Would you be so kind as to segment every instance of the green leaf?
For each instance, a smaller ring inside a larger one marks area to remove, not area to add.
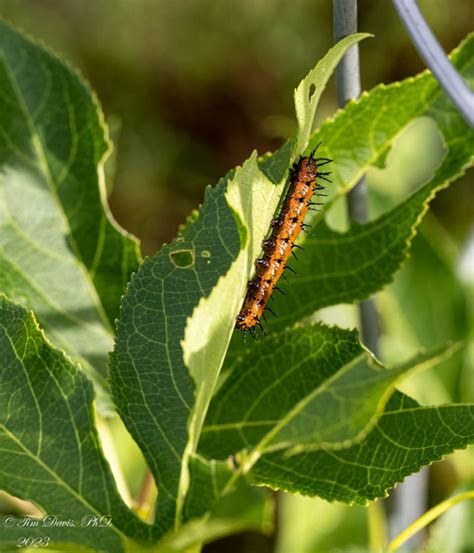
[[[106,354],[112,347],[112,330],[121,296],[132,271],[136,270],[139,256],[137,242],[122,231],[113,220],[106,204],[103,165],[110,146],[100,109],[94,96],[78,75],[51,53],[0,21],[0,170],[0,289],[14,300],[34,310],[52,342],[63,349],[100,382],[105,371]]]
[[[179,527],[189,482],[188,462],[196,448],[201,428],[235,324],[235,318],[245,293],[248,278],[283,191],[289,166],[305,146],[316,104],[315,99],[301,98],[303,88],[315,84],[318,91],[316,97],[322,92],[335,66],[346,50],[366,35],[357,35],[343,40],[328,55],[328,62],[321,65],[317,78],[311,73],[307,84],[302,83],[295,97],[300,121],[300,132],[293,142],[289,143],[260,170],[255,152],[241,168],[222,179],[215,189],[208,189],[198,218],[189,220],[181,235],[153,258],[146,260],[132,280],[122,305],[115,350],[110,359],[110,377],[117,407],[130,432],[142,449],[157,483],[159,491],[156,523],[162,532]]]
[[[365,504],[370,500],[386,496],[387,491],[410,474],[435,461],[441,460],[445,455],[474,442],[474,405],[463,404],[423,407],[407,396],[397,391],[386,405],[385,411],[372,430],[361,443],[341,450],[322,450],[300,454],[289,457],[280,452],[271,453],[262,457],[252,469],[249,475],[256,484],[312,496],[316,495],[331,501]]]
[[[205,201],[197,220],[189,224],[179,238],[169,245],[165,245],[159,254],[146,260],[132,279],[122,305],[115,350],[110,359],[110,379],[116,405],[128,429],[143,451],[158,486],[159,494],[157,523],[163,533],[174,524],[177,492],[180,484],[181,462],[188,439],[187,421],[194,402],[192,377],[184,364],[180,343],[184,336],[186,321],[203,295],[209,295],[221,275],[227,272],[240,251],[240,237],[236,221],[226,202],[225,195],[226,183],[223,179],[215,189],[206,189]],[[193,260],[191,265],[183,267],[175,263],[176,252],[188,252]]]
[[[360,41],[373,35],[366,33],[359,33],[350,35],[340,40],[308,74],[300,83],[295,91],[295,108],[298,125],[298,131],[296,139],[296,153],[294,159],[304,151],[307,145],[312,130],[315,112],[321,96],[329,76],[334,72],[338,64],[345,52]]]
[[[427,70],[418,75],[389,85],[379,85],[369,92],[364,92],[359,99],[350,101],[333,119],[328,119],[311,138],[307,150],[314,148],[321,140],[322,144],[318,153],[335,160],[331,167],[333,185],[328,186],[329,199],[323,211],[329,207],[339,197],[346,194],[360,179],[371,165],[375,164],[380,157],[388,152],[403,129],[414,119],[421,116],[429,116],[435,119],[448,142],[451,136],[453,143],[458,132],[465,134],[467,126],[440,88],[436,80]],[[450,55],[451,61],[467,80],[472,81],[474,58],[474,33],[471,33]],[[461,140],[457,145],[464,149]]]
[[[429,75],[424,75],[385,87],[378,87],[362,97],[360,101],[352,103],[331,122],[326,123],[311,140],[312,145],[323,140],[322,153],[334,159],[335,181],[343,187],[333,193],[333,198],[347,191],[380,153],[390,146],[400,131],[412,118],[423,113],[436,121],[444,139],[448,153],[432,179],[402,203],[374,221],[364,225],[353,223],[347,232],[342,233],[332,230],[320,219],[313,231],[313,237],[307,237],[304,243],[305,251],[298,258],[297,269],[298,273],[284,289],[286,296],[277,296],[274,309],[279,319],[269,319],[267,327],[277,331],[325,306],[364,300],[390,282],[408,255],[416,230],[436,193],[457,179],[474,161],[474,134],[457,112],[453,110],[449,100],[442,97],[434,79]],[[468,81],[474,84],[474,35],[451,57]],[[354,140],[353,128],[357,132],[356,145],[348,143]],[[330,194],[333,186],[328,185]]]
[[[301,155],[307,146],[313,125],[315,113],[321,96],[324,91],[328,81],[345,52],[360,41],[373,35],[366,33],[356,33],[343,38],[334,46],[330,50],[306,76],[299,84],[294,93],[294,103],[298,127],[296,135],[287,141],[277,152],[264,156],[260,161],[260,168],[273,183],[277,184],[284,178],[290,165]]]
[[[0,296],[0,434],[0,488],[20,498],[34,502],[48,515],[73,520],[75,527],[50,527],[47,532],[54,542],[66,542],[85,545],[93,548],[100,542],[100,551],[122,552],[130,540],[146,543],[152,538],[152,528],[140,521],[124,504],[117,490],[109,466],[102,453],[94,423],[92,384],[77,367],[62,353],[53,348],[46,340],[31,313]],[[45,535],[45,528],[27,529],[19,526],[7,527],[4,523],[0,540],[2,544],[14,543],[19,536]],[[105,528],[80,526],[85,516],[111,517],[111,525]]]
[[[245,450],[243,464],[252,465],[257,458],[269,451],[285,449],[287,454],[293,454],[302,450],[345,447],[363,437],[381,413],[387,400],[393,392],[395,383],[409,370],[424,368],[439,363],[440,355],[420,356],[396,368],[388,370],[381,366],[359,342],[356,331],[350,331],[318,325],[291,329],[254,345],[250,353],[237,362],[232,372],[219,389],[211,404],[199,444],[200,451],[211,458],[221,458]]]
[[[154,257],[147,260],[133,278],[123,304],[118,330],[117,345],[110,361],[112,389],[118,409],[132,434],[144,452],[159,489],[157,524],[163,533],[180,517],[188,482],[187,461],[195,446],[200,427],[228,341],[233,330],[235,317],[246,284],[241,274],[249,269],[262,240],[247,235],[247,225],[263,233],[274,212],[270,209],[263,212],[251,199],[253,194],[260,194],[278,201],[277,188],[258,170],[255,153],[229,182],[222,180],[215,189],[208,188],[203,206],[196,221],[189,223],[180,237]],[[241,294],[231,302],[223,302],[222,296],[229,287],[241,286]],[[191,260],[190,264],[177,263],[177,253],[182,258],[185,253]],[[213,301],[222,307],[210,315],[208,310]],[[194,406],[194,385],[199,387]],[[202,318],[206,319],[206,325],[195,325]],[[185,326],[194,309],[195,317]],[[240,247],[248,245],[239,255]],[[208,295],[209,302],[201,301]]]

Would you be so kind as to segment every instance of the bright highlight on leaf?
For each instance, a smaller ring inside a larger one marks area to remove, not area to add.
[[[0,146],[0,289],[13,300],[35,311],[49,338],[58,348],[63,349],[97,381],[99,390],[105,387],[106,357],[111,348],[114,321],[118,314],[118,303],[132,272],[138,268],[139,255],[137,242],[114,223],[105,201],[103,165],[110,146],[101,111],[92,93],[79,76],[56,57],[0,21],[0,117],[1,121]]]

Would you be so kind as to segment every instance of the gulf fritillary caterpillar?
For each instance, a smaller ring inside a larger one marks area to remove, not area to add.
[[[276,285],[286,267],[294,272],[286,263],[296,246],[295,241],[301,230],[305,230],[304,218],[310,207],[322,204],[311,201],[314,193],[318,196],[324,196],[320,193],[325,187],[316,182],[318,178],[329,181],[326,177],[331,172],[320,172],[319,167],[333,161],[327,158],[315,158],[317,146],[308,157],[300,157],[299,161],[295,163],[290,171],[290,184],[279,215],[273,219],[271,236],[262,242],[263,257],[256,260],[256,273],[253,279],[249,282],[246,296],[236,322],[236,328],[242,330],[245,338],[247,332],[256,338],[256,325],[264,331],[261,321],[265,309],[274,312],[266,305],[274,289],[281,291]]]

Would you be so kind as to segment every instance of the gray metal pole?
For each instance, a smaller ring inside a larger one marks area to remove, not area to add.
[[[393,0],[394,6],[404,26],[420,56],[468,124],[474,128],[474,94],[452,64],[426,22],[415,1],[416,0]]]
[[[407,481],[398,487],[393,494],[395,510],[388,520],[390,533],[392,536],[408,525],[406,519],[413,520],[425,512],[426,505],[426,488],[429,471],[425,470],[405,480]],[[361,90],[358,46],[354,46],[343,58],[336,70],[336,78],[338,97],[338,102],[341,107],[350,99],[359,96]],[[334,36],[336,42],[345,36],[357,32],[357,0],[333,0]],[[360,322],[363,341],[375,355],[379,357],[379,335],[378,318],[373,298],[361,303],[359,307]],[[368,200],[366,183],[364,177],[348,195],[348,205],[350,218],[359,222],[366,222],[368,218]],[[411,551],[415,549],[423,538],[422,533],[417,533],[405,546],[404,551]]]
[[[354,45],[344,56],[336,69],[336,79],[338,103],[342,108],[350,99],[357,98],[361,93],[359,58],[358,45]],[[357,32],[357,0],[333,0],[333,17],[334,39],[336,43],[344,37]],[[379,334],[378,319],[374,301],[370,299],[359,304],[360,325],[363,341],[375,355],[379,357],[379,347],[378,340]],[[367,186],[364,176],[348,194],[348,207],[350,219],[363,223],[368,220],[368,207]]]

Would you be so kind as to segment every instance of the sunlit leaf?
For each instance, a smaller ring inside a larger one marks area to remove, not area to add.
[[[414,400],[397,392],[388,403],[383,414],[373,429],[361,443],[342,450],[323,450],[300,454],[289,457],[279,452],[269,454],[262,457],[252,470],[255,483],[306,495],[316,495],[328,500],[365,504],[370,500],[386,496],[387,491],[410,474],[454,451],[474,442],[474,406],[461,404],[427,407],[419,406]]]
[[[34,310],[51,341],[80,363],[100,384],[104,385],[106,354],[111,349],[114,320],[118,314],[119,302],[131,273],[138,265],[138,249],[136,241],[119,228],[110,215],[106,204],[103,171],[103,163],[110,147],[101,111],[92,93],[77,74],[47,50],[0,22],[0,289],[12,299]]]
[[[109,467],[102,453],[94,421],[92,384],[68,358],[48,343],[31,313],[0,296],[0,487],[17,497],[35,502],[48,516],[57,516],[66,521],[72,519],[74,526],[53,525],[45,534],[45,528],[40,526],[27,535],[51,536],[52,543],[67,542],[94,547],[99,541],[103,550],[118,552],[124,551],[128,540],[145,543],[152,538],[152,529],[138,520],[123,502],[118,492]],[[14,526],[3,524],[0,539],[2,545],[16,543],[17,538],[25,535],[25,529],[18,520]],[[105,527],[96,526],[86,527],[85,517],[110,517],[111,523]]]

